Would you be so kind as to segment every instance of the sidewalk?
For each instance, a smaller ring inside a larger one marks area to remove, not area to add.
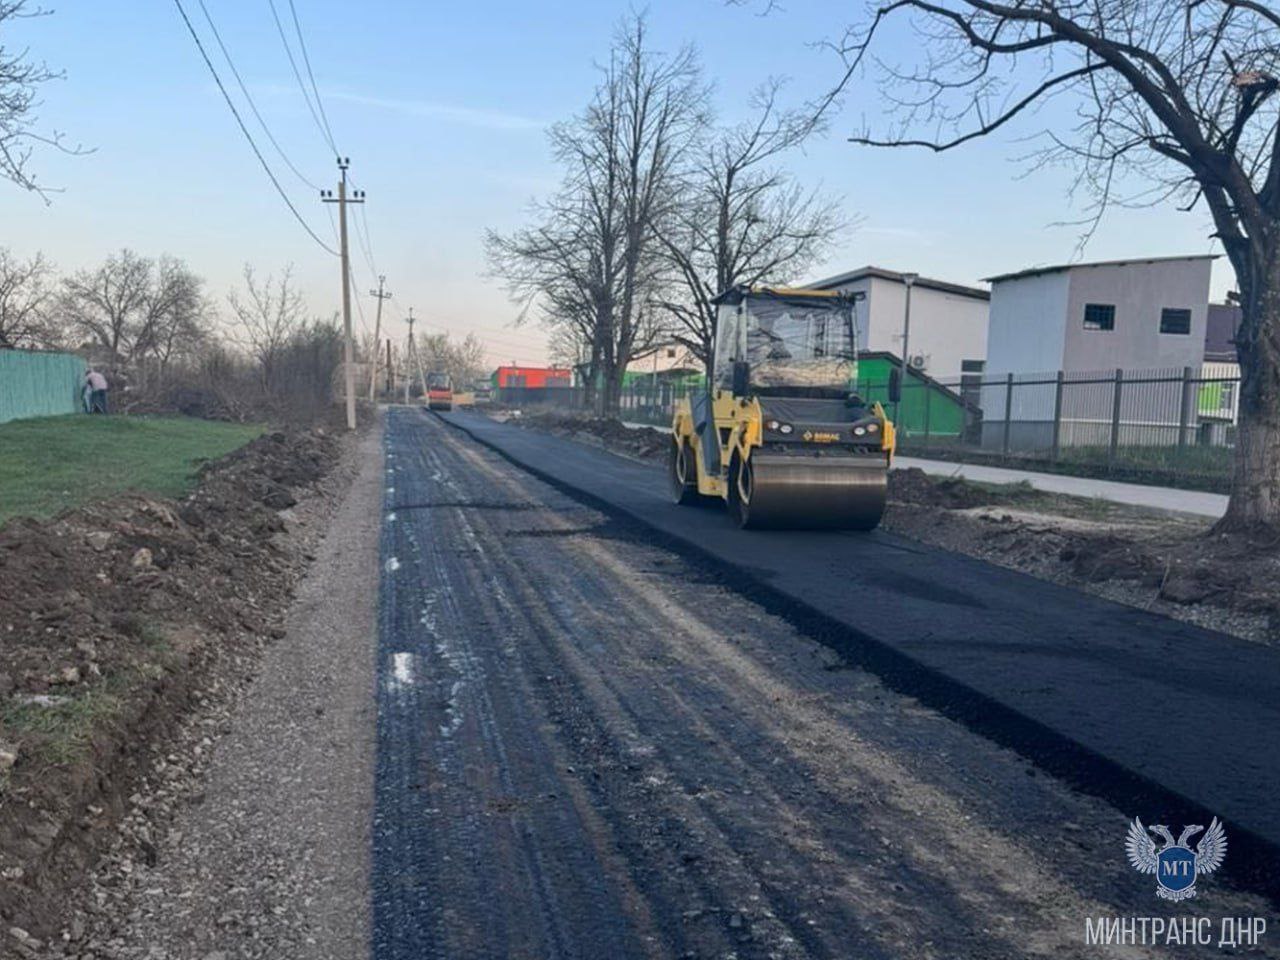
[[[894,466],[898,468],[918,467],[927,474],[959,477],[982,483],[1007,484],[1025,481],[1036,489],[1048,492],[1102,499],[1117,503],[1192,514],[1216,519],[1225,513],[1228,497],[1220,494],[1055,474],[899,456],[894,458]]]
[[[895,468],[918,468],[931,475],[954,476],[981,483],[1004,484],[1026,482],[1036,489],[1054,493],[1107,500],[1116,503],[1191,514],[1217,519],[1225,513],[1228,497],[1219,494],[1056,474],[899,456],[894,459]],[[625,423],[629,427],[636,428],[652,426],[647,424]]]

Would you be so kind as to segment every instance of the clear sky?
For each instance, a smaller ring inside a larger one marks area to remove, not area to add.
[[[510,329],[516,310],[485,272],[483,230],[508,230],[522,223],[531,200],[556,186],[544,127],[577,111],[588,98],[615,25],[633,6],[613,0],[524,0],[363,0],[295,0],[331,129],[369,200],[365,209],[373,258],[394,296],[387,314],[391,336],[403,336],[402,312],[412,305],[428,331],[477,332],[494,361],[542,362],[545,337],[534,328]],[[292,263],[314,312],[329,315],[340,303],[338,263],[305,234],[268,183],[201,61],[172,0],[59,0],[53,14],[11,27],[3,40],[67,72],[43,92],[42,124],[94,150],[78,158],[44,151],[34,161],[43,182],[59,189],[50,203],[0,183],[0,243],[23,255],[41,250],[65,271],[94,264],[119,247],[186,258],[222,302],[247,260],[263,274]],[[1001,135],[946,155],[854,147],[844,137],[882,111],[872,86],[855,85],[827,135],[787,161],[802,182],[825,185],[859,221],[829,261],[804,280],[871,264],[969,284],[993,274],[1073,259],[1080,228],[1053,225],[1081,217],[1083,201],[1068,198],[1069,171],[1025,169],[1026,138],[1052,119],[1041,115]],[[723,118],[740,117],[752,88],[769,76],[786,77],[796,103],[823,93],[840,72],[838,60],[814,46],[862,12],[862,3],[791,0],[769,17],[719,0],[653,0],[648,9],[656,48],[671,49],[688,40],[698,47]],[[204,0],[234,60],[276,139],[309,181],[331,187],[337,170],[291,70],[267,0]],[[1084,253],[1087,260],[1214,252],[1207,215],[1165,208],[1111,213]],[[196,0],[183,1],[280,182],[317,233],[332,244],[331,208],[285,166],[245,106]],[[373,321],[373,271],[352,234],[356,284],[370,329]],[[1230,282],[1230,268],[1218,261],[1213,294],[1220,298]],[[274,0],[290,31],[288,0]]]

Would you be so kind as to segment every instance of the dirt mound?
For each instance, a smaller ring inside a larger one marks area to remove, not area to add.
[[[966,509],[1006,502],[1010,499],[1008,495],[975,485],[959,477],[936,477],[928,475],[922,469],[914,468],[892,470],[888,482],[888,498],[900,502],[941,507],[947,509]]]
[[[618,419],[592,417],[560,411],[536,411],[509,418],[509,422],[606,447],[611,451],[641,459],[665,459],[671,441],[668,432],[651,427],[628,426]]]
[[[150,749],[183,710],[210,659],[246,651],[279,630],[285,603],[302,564],[282,535],[298,493],[321,478],[338,455],[338,441],[324,432],[265,435],[225,458],[203,465],[197,490],[180,502],[128,495],[70,511],[48,521],[15,520],[0,528],[0,829],[0,920],[41,936],[58,923],[58,895],[92,860],[100,837],[121,812]]]
[[[1156,589],[1160,598],[1176,604],[1210,604],[1274,616],[1280,611],[1280,551],[1276,543],[1231,536],[1209,536],[1173,542],[1144,542],[1117,536],[1092,537],[1074,536],[1059,550],[1058,559],[1069,565],[1071,572],[1085,581],[1131,580]]]

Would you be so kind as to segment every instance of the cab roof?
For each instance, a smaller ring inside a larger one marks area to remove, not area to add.
[[[835,290],[819,290],[773,286],[759,286],[740,285],[730,288],[713,298],[712,303],[736,305],[750,299],[800,301],[810,302],[815,305],[820,302],[836,306],[850,301],[855,298]]]

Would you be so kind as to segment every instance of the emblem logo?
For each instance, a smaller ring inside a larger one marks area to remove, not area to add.
[[[1166,826],[1156,825],[1146,828],[1136,816],[1129,828],[1125,845],[1127,856],[1134,869],[1143,874],[1155,874],[1157,881],[1156,893],[1159,897],[1173,901],[1179,901],[1195,897],[1197,876],[1215,872],[1224,863],[1227,847],[1226,833],[1216,816],[1193,850],[1189,845],[1190,837],[1205,830],[1199,825],[1185,826],[1176,842]],[[1149,833],[1161,838],[1163,845],[1159,847]]]

